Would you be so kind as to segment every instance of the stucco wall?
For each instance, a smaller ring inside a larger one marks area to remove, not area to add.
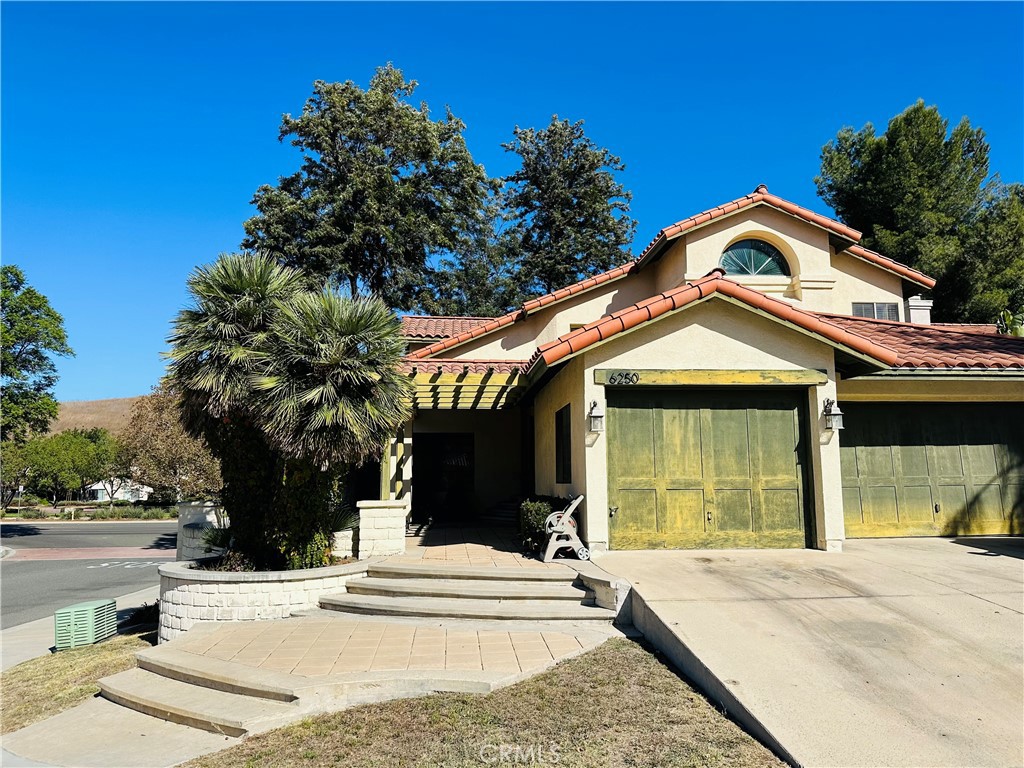
[[[678,239],[654,266],[656,291],[664,291],[705,275],[718,265],[723,252],[736,241],[749,238],[762,239],[777,247],[787,260],[793,277],[729,275],[729,278],[752,288],[810,310],[852,314],[852,302],[903,302],[902,283],[899,277],[846,254],[834,254],[824,230],[775,210],[761,206],[709,224]]]
[[[895,275],[847,254],[841,252],[833,256],[832,263],[835,270],[836,282],[833,294],[831,311],[841,314],[853,314],[853,302],[897,303],[901,320],[906,320],[901,278]]]
[[[584,400],[583,361],[578,357],[566,364],[538,395],[534,403],[535,469],[535,489],[538,494],[571,497],[581,494],[587,495],[587,457],[586,446],[589,435],[587,431],[587,404]],[[567,404],[571,406],[571,483],[556,483],[555,459],[555,413]],[[591,500],[587,496],[576,514],[577,519],[582,523],[581,536],[587,540],[586,510]]]
[[[491,334],[442,353],[439,358],[470,358],[504,360],[525,360],[530,358],[538,346],[553,340],[570,331],[573,324],[585,324],[649,297],[655,292],[652,273],[641,272],[612,282],[554,305],[533,312],[524,320],[516,322]]]
[[[522,417],[519,409],[501,410],[421,410],[416,414],[412,432],[412,453],[415,458],[415,435],[427,433],[471,433],[474,437],[474,484],[478,509],[484,511],[498,503],[522,493]],[[415,505],[415,480],[413,476],[413,497]]]
[[[809,492],[817,545],[821,549],[841,549],[843,536],[842,490],[838,438],[826,432],[820,415],[824,398],[835,398],[834,356],[832,347],[720,299],[713,299],[618,337],[584,354],[582,377],[583,393],[574,397],[580,402],[596,401],[607,410],[605,387],[594,383],[594,371],[600,368],[656,369],[789,370],[821,370],[828,376],[826,384],[807,388],[808,426],[811,434],[807,444],[810,464]],[[586,450],[586,533],[591,549],[598,553],[608,547],[606,432],[590,436]],[[538,448],[538,470],[541,452]]]

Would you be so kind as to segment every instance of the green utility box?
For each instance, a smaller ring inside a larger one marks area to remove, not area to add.
[[[114,599],[101,599],[77,604],[58,610],[55,614],[55,646],[58,651],[96,643],[114,635],[117,627],[116,603]]]

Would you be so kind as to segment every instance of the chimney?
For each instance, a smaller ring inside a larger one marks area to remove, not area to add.
[[[905,300],[905,316],[907,322],[923,324],[931,324],[931,311],[933,304],[933,300],[924,298],[921,294],[910,297]]]

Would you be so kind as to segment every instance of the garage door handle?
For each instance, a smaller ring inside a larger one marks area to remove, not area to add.
[[[713,521],[712,520],[712,514],[709,510],[706,514],[706,520],[709,522]]]
[[[609,515],[610,517],[614,517],[618,511],[620,509],[617,507],[609,507]]]

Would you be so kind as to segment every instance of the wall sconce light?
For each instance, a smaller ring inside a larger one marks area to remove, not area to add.
[[[835,400],[831,399],[825,399],[823,406],[823,413],[825,420],[826,429],[831,430],[840,430],[844,429],[843,419],[844,415]]]
[[[589,427],[589,431],[594,432],[603,432],[605,428],[605,414],[603,409],[597,401],[592,401],[588,414]]]

